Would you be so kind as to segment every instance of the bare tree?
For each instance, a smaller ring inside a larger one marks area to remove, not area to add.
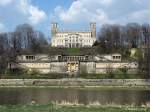
[[[22,25],[17,26],[15,33],[16,33],[21,42],[21,48],[26,49],[27,49],[32,52],[38,52],[42,50],[40,48],[46,45],[48,45],[47,39],[46,41],[44,34],[43,33],[39,31],[35,31],[31,25],[27,24],[24,24]]]
[[[24,50],[30,51],[32,53],[36,52],[40,52],[44,49],[41,48],[46,45],[48,45],[48,43],[43,33],[39,31],[35,31],[31,25],[27,24],[22,24],[24,25],[19,25],[17,26],[15,31],[13,32],[1,33],[0,36],[0,72],[2,69],[6,69],[8,65],[8,63],[15,62],[17,55],[21,53]]]
[[[141,38],[143,38],[140,40],[142,40],[144,45],[147,45],[150,41],[150,25],[148,24],[143,24],[142,27],[142,34],[143,34]]]
[[[8,56],[9,48],[8,37],[8,33],[1,33],[0,36],[0,72],[4,71],[6,69],[8,62]]]
[[[132,47],[138,47],[139,43],[140,33],[140,25],[136,23],[129,23],[131,24],[127,24],[126,29],[127,27],[127,33],[128,37],[127,35],[128,41],[128,42],[131,46]]]

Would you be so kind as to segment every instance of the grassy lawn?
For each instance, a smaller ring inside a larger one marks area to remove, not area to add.
[[[22,73],[18,74],[13,73],[13,74],[0,75],[0,78],[3,79],[59,79],[64,78],[68,78],[70,77],[66,74],[56,74],[58,73],[54,74],[37,74],[39,73],[35,74],[26,74]],[[72,78],[76,78],[91,79],[143,79],[142,75],[134,74],[80,74],[77,76]]]
[[[80,53],[80,49],[78,48],[68,48],[67,51],[68,54],[71,55],[78,55]]]
[[[51,73],[45,74],[41,74],[37,71],[31,71],[29,72],[28,70],[24,69],[16,69],[14,70],[10,70],[12,71],[8,70],[5,74],[0,74],[0,79],[56,79],[67,78],[69,77],[68,74]],[[143,79],[143,75],[136,74],[132,74],[120,72],[116,72],[109,74],[110,73],[102,74],[96,74],[92,73],[94,74],[82,73],[77,75],[77,76],[73,77],[73,78],[77,78],[92,79]]]
[[[124,108],[126,107],[122,108],[104,107],[83,107],[85,106],[81,107],[76,107],[60,106],[55,106],[51,104],[43,105],[39,105],[35,104],[37,105],[17,105],[11,106],[13,105],[9,106],[0,106],[0,112],[150,112],[150,108]]]
[[[93,108],[87,107],[63,107],[62,110],[62,112],[150,112],[150,109],[138,108],[115,108],[109,107],[111,108],[107,107],[109,108],[104,107],[106,108],[98,107],[91,107]]]
[[[65,74],[54,73],[42,74],[37,71],[33,70],[34,71],[30,71],[27,69],[15,69],[11,70],[6,70],[6,72],[4,74],[0,73],[0,79],[56,79],[67,78],[69,77],[67,73],[66,74],[64,73]],[[144,75],[136,74],[131,73],[133,74],[128,73],[122,69],[123,70],[118,70],[111,73],[98,74],[90,73],[92,74],[84,73],[84,72],[77,75],[78,76],[76,76],[72,78],[76,78],[93,79],[141,79],[145,78],[142,76]],[[72,51],[76,50],[76,54],[78,51],[77,49],[70,49],[70,54],[71,52],[74,53]]]
[[[122,73],[118,73],[106,74],[90,74],[82,73],[84,74],[81,74],[77,77],[81,78],[90,79],[143,79],[142,76],[143,75],[135,74]]]

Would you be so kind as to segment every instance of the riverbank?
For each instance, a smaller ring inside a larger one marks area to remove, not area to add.
[[[150,112],[150,108],[136,107],[102,107],[94,106],[96,107],[82,106],[60,106],[49,104],[45,105],[31,104],[29,105],[18,105],[0,106],[0,112],[23,112],[21,111],[26,112]]]
[[[65,78],[63,79],[0,79],[0,87],[61,87],[74,87],[74,88],[78,87],[85,88],[102,87],[117,87],[134,88],[150,88],[150,79],[78,79],[80,78],[73,79],[69,78]]]

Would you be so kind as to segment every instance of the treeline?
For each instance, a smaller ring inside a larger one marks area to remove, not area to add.
[[[16,58],[17,55],[26,50],[32,53],[41,52],[43,47],[49,44],[43,33],[39,31],[34,30],[34,28],[28,24],[24,24],[22,25],[18,25],[15,30],[16,31],[12,32],[0,33],[0,71],[5,70],[8,65],[9,62],[14,62]]]
[[[98,42],[94,44],[100,45],[101,44],[103,48],[102,50],[103,50],[102,52],[110,53],[111,52],[117,52],[117,49],[118,51],[120,47],[120,51],[122,51],[121,47],[130,48],[138,48],[144,46],[148,46],[150,43],[150,25],[148,24],[138,25],[140,24],[135,23],[131,23],[124,26],[118,25],[117,24],[113,25],[103,25],[99,33],[98,34]]]
[[[150,26],[149,24],[145,24],[141,25],[136,23],[131,23],[124,26],[118,25],[103,25],[99,33],[98,34],[98,39],[96,43],[95,42],[95,46],[99,46],[98,47],[97,51],[100,53],[121,53],[123,57],[127,59],[129,61],[130,55],[131,51],[130,53],[131,48],[136,48],[137,50],[136,54],[137,56],[136,61],[140,62],[139,63],[139,74],[141,71],[141,74],[145,74],[145,77],[149,77],[150,79]]]

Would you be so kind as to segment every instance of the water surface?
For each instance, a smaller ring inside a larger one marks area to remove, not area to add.
[[[51,88],[1,88],[0,91],[0,105],[9,104],[9,105],[12,104],[14,105],[19,104],[28,104],[34,101],[37,103],[42,104],[50,103],[48,102],[53,101],[59,103],[66,102],[73,103],[75,102],[81,104],[85,104],[85,105],[97,102],[102,105],[112,104],[119,105],[132,105],[141,106],[142,104],[146,104],[150,102],[150,91],[148,90],[115,90],[93,89],[69,89]]]

